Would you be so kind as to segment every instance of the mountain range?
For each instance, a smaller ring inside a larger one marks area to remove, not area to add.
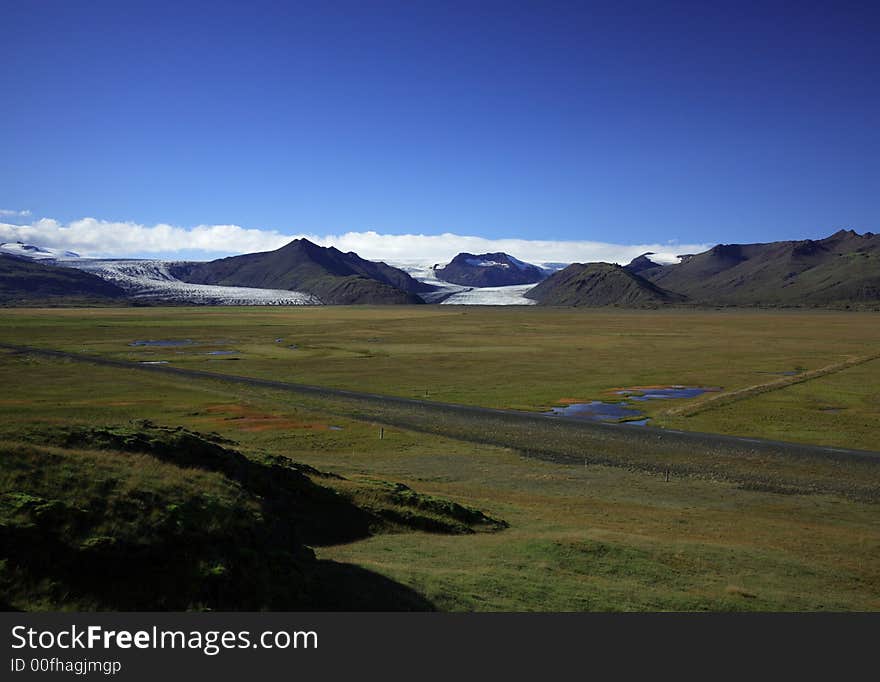
[[[794,305],[821,306],[880,301],[880,236],[869,232],[861,235],[851,230],[841,230],[824,239],[748,244],[722,244],[700,254],[682,256],[677,264],[644,268],[636,263],[636,272],[652,284],[683,295],[692,303],[706,305]]]
[[[299,238],[274,251],[241,255],[205,262],[83,259],[75,254],[20,243],[0,244],[0,296],[4,302],[89,297],[115,301],[127,297],[160,303],[297,304],[413,304],[432,303],[489,304],[536,303],[540,305],[650,307],[669,306],[799,306],[822,307],[871,306],[880,305],[880,235],[841,230],[824,239],[745,244],[720,244],[702,253],[681,255],[675,264],[658,263],[646,252],[624,266],[608,263],[574,263],[557,271],[525,262],[501,252],[480,254],[460,253],[445,266],[402,269]]]
[[[547,305],[651,307],[670,304],[685,304],[699,306],[790,306],[833,307],[880,303],[880,236],[869,232],[861,235],[851,230],[841,230],[824,239],[745,244],[720,244],[702,253],[679,256],[679,263],[661,264],[652,261],[649,253],[643,254],[624,267],[607,264],[574,264],[552,276],[525,295]]]

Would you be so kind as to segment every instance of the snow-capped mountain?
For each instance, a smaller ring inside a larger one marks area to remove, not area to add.
[[[495,287],[515,285],[535,284],[546,278],[547,274],[543,269],[535,265],[526,263],[503,252],[480,254],[460,253],[447,265],[435,268],[435,275],[440,280],[464,286],[479,287]]]
[[[76,259],[80,258],[79,254],[71,251],[66,251],[27,244],[18,241],[16,242],[10,242],[0,243],[0,253],[28,258],[34,260],[59,260]]]
[[[77,269],[96,275],[124,290],[131,298],[157,302],[212,305],[319,305],[323,303],[317,296],[301,291],[184,282],[175,275],[183,264],[172,261],[144,259],[111,259],[82,257],[78,253],[17,242],[0,243],[0,253]],[[436,272],[444,266],[418,261],[388,263],[431,288],[416,294],[427,303],[454,305],[532,305],[536,303],[523,295],[535,284],[523,283],[506,286],[479,286],[457,284],[439,279]],[[498,259],[472,255],[469,267],[489,270],[510,269],[519,273],[529,273],[533,269],[541,270],[545,276],[565,264],[549,264],[533,265],[503,254],[486,254]]]

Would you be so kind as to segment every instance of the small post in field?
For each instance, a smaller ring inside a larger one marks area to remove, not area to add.
[[[670,479],[670,470],[667,468],[665,471],[665,482],[667,482],[668,483]]]
[[[384,439],[384,427],[379,427],[379,439]]]

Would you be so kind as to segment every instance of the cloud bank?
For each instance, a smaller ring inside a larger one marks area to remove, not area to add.
[[[604,261],[625,264],[643,252],[655,252],[655,260],[674,263],[676,255],[703,251],[711,245],[667,243],[643,244],[624,244],[595,241],[565,241],[487,238],[449,233],[434,235],[415,234],[393,235],[373,231],[347,232],[335,235],[283,234],[277,231],[246,228],[236,225],[203,225],[187,228],[165,224],[147,226],[132,222],[114,222],[88,218],[65,223],[44,217],[24,226],[0,222],[0,242],[19,241],[40,246],[73,251],[86,256],[101,257],[171,257],[180,253],[181,257],[210,259],[222,256],[276,249],[294,239],[303,237],[323,246],[334,246],[343,251],[354,251],[364,258],[395,263],[446,263],[461,251],[480,253],[502,251],[526,261],[535,263]]]
[[[20,210],[4,209],[0,208],[0,216],[7,217],[28,217],[32,214],[30,210]]]

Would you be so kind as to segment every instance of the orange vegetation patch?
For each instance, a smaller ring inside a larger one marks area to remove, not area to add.
[[[236,403],[229,403],[225,404],[217,404],[208,406],[205,411],[211,414],[238,414],[242,415],[247,412],[255,413],[256,412],[243,405]]]
[[[255,432],[274,430],[307,429],[312,430],[329,430],[329,425],[321,423],[313,423],[275,417],[271,417],[264,419],[252,419],[246,418],[235,421],[236,427],[242,431]]]
[[[260,412],[244,405],[238,404],[222,404],[207,407],[206,412],[217,416],[208,420],[213,426],[226,427],[234,426],[238,430],[250,432],[257,432],[273,430],[307,429],[314,430],[328,430],[330,425],[323,423],[309,422],[290,418],[282,415]]]

